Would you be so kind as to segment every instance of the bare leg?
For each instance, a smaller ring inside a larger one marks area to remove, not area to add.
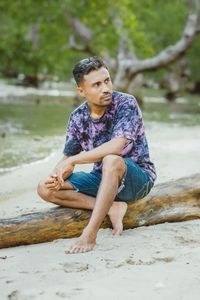
[[[116,235],[121,235],[123,231],[123,220],[125,213],[126,215],[127,207],[127,203],[122,201],[114,201],[112,204],[108,213],[108,215],[111,221],[113,229],[113,234]]]
[[[108,215],[111,221],[113,229],[113,234],[116,235],[121,235],[123,231],[123,218],[127,210],[127,203],[123,201],[113,201],[113,202],[108,212]],[[71,203],[71,207],[77,207],[78,203],[82,207],[78,207],[81,208],[94,209],[96,198],[80,193],[74,193],[70,195],[70,200],[69,198],[69,192],[68,195],[68,199]],[[65,190],[74,189],[73,188],[67,181],[62,188],[63,189],[67,189]],[[63,200],[65,200],[66,200],[66,196],[64,193],[64,195],[60,193],[58,197],[64,196]],[[68,204],[64,201],[63,204],[65,206]],[[54,194],[54,199],[56,199],[55,195]],[[73,198],[73,202],[72,204],[72,200]],[[83,204],[84,206],[83,208],[82,206]]]
[[[82,234],[75,244],[68,250],[67,249],[66,253],[76,253],[89,251],[93,249],[96,243],[96,239],[97,233],[102,222],[107,213],[108,213],[112,223],[114,233],[121,234],[123,228],[122,221],[127,209],[127,204],[124,202],[113,202],[118,190],[119,183],[125,171],[125,164],[123,160],[118,156],[110,155],[105,157],[103,163],[104,163],[102,181],[98,193],[97,198],[92,197],[72,190],[73,187],[68,183],[65,184],[65,188],[69,190],[51,191],[47,189],[44,189],[44,185],[39,185],[38,192],[41,197],[46,200],[62,206],[76,208],[80,208],[93,209],[92,215],[88,225],[84,230]]]
[[[74,208],[86,209],[93,210],[96,202],[96,198],[79,192],[74,191],[72,186],[67,182],[63,185],[62,190],[56,191],[51,191],[46,188],[43,182],[41,182],[38,187],[38,194],[45,200],[53,203],[63,207]],[[122,234],[123,229],[123,225],[122,221],[127,209],[127,205],[126,202],[114,201],[111,206],[108,212],[108,215],[111,221],[113,229],[113,234],[118,235]]]
[[[96,243],[96,237],[101,224],[104,218],[109,211],[114,200],[116,196],[119,184],[125,172],[125,164],[122,158],[118,156],[114,155],[107,155],[103,160],[103,171],[102,180],[98,192],[96,200],[92,214],[90,220],[88,224],[81,235],[76,242],[70,249],[66,250],[66,253],[78,253],[82,252],[91,251],[94,247]]]
[[[56,191],[52,191],[46,188],[43,182],[41,182],[38,187],[38,193],[40,197],[49,202],[51,202],[60,206],[70,208],[76,208],[93,210],[95,203],[96,199],[95,198],[82,193],[74,191],[72,186],[67,183],[66,182],[65,186],[69,185],[70,189],[63,189]]]

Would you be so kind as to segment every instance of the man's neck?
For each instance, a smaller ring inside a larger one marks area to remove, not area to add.
[[[106,112],[107,108],[107,106],[103,107],[94,106],[92,107],[89,105],[88,104],[90,115],[92,118],[97,119],[101,117]]]

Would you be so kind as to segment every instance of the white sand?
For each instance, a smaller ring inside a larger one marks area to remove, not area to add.
[[[88,253],[72,255],[64,255],[64,250],[72,243],[72,239],[59,240],[38,245],[24,246],[0,250],[0,257],[6,256],[6,259],[0,258],[0,300],[9,299],[14,300],[37,299],[41,300],[68,299],[126,299],[147,300],[145,299],[196,300],[200,297],[200,220],[178,223],[167,223],[154,226],[142,227],[131,230],[126,230],[121,237],[113,237],[109,229],[100,230],[97,241],[97,245],[94,251]],[[174,126],[148,124],[146,129],[152,158],[156,165],[158,174],[158,183],[199,172],[200,162],[200,127],[182,128]],[[0,177],[0,219],[53,206],[39,199],[35,191],[38,181],[45,177],[61,156],[59,150],[48,160],[19,169]],[[89,170],[90,166],[77,166]]]

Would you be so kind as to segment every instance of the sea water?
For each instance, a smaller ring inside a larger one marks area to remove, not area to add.
[[[21,88],[19,95],[14,95],[13,89],[11,89],[12,92],[5,95],[0,93],[0,175],[24,164],[33,163],[46,158],[55,151],[64,147],[66,132],[66,128],[70,112],[74,109],[73,102],[73,92],[65,95],[60,95],[54,91],[52,95],[49,91],[46,96],[44,91],[42,94],[32,90],[32,95],[27,95],[25,89]],[[149,91],[147,90],[144,98],[144,102],[141,107],[145,125],[148,128],[152,123],[155,130],[157,124],[164,123],[173,125],[176,124],[180,126],[193,126],[200,125],[200,96],[187,96],[180,98],[174,103],[167,103],[165,99],[157,95],[148,96]]]

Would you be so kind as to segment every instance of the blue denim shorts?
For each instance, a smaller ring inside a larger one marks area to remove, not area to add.
[[[124,158],[126,166],[126,171],[124,176],[121,181],[121,183],[118,189],[118,192],[116,196],[115,201],[133,201],[141,199],[147,195],[150,191],[154,184],[149,177],[146,171],[142,169],[139,165],[130,158]],[[102,172],[92,171],[88,173],[84,172],[75,172],[65,180],[70,183],[78,193],[79,192],[95,197],[96,197],[102,177]]]

